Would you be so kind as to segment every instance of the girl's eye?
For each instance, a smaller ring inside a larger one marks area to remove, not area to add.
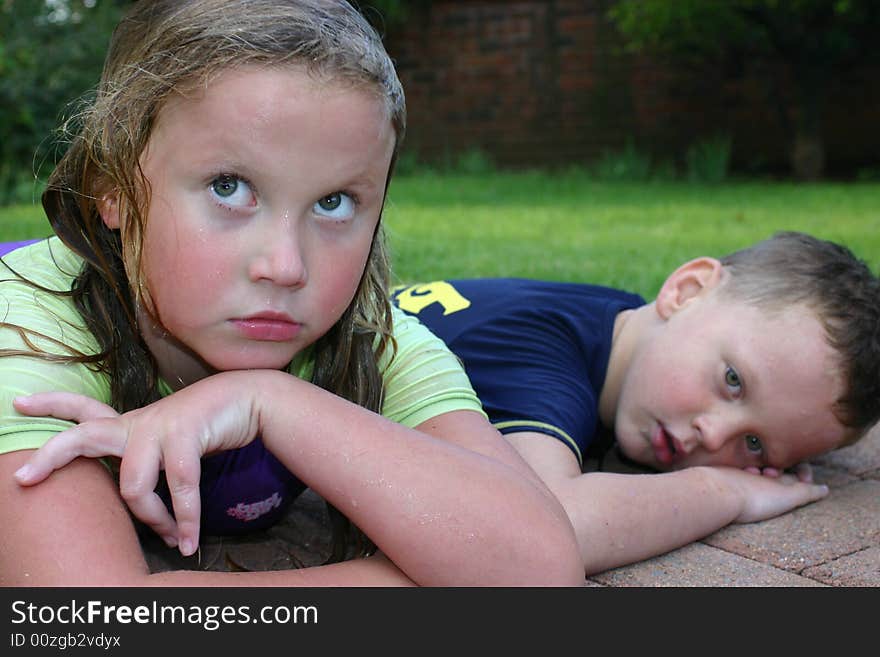
[[[313,207],[314,212],[319,215],[339,221],[347,220],[353,217],[356,205],[354,199],[348,195],[342,192],[336,192],[320,198]]]
[[[256,204],[253,192],[247,182],[235,176],[227,174],[223,174],[212,180],[210,184],[210,189],[220,203],[227,206],[239,208],[244,207],[250,207]]]
[[[745,436],[745,441],[747,450],[751,453],[756,454],[763,452],[763,447],[761,442],[759,438],[753,434],[749,434]]]
[[[733,367],[727,366],[724,377],[726,386],[734,396],[738,396],[742,390],[742,382],[739,375]]]

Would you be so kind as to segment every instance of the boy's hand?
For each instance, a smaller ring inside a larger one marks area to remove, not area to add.
[[[812,472],[809,466],[802,464],[796,468],[794,473],[780,473],[777,469],[771,473],[761,472],[751,469],[746,471],[723,467],[713,468],[727,485],[735,490],[742,504],[740,513],[733,522],[746,523],[764,520],[780,515],[800,506],[819,500],[828,495],[828,486],[812,483]]]
[[[122,458],[120,469],[120,492],[133,514],[159,534],[170,547],[177,545],[184,556],[192,555],[198,547],[200,520],[200,457],[207,453],[245,446],[257,435],[257,420],[252,407],[241,393],[224,384],[219,375],[203,380],[148,406],[119,415],[111,408],[91,398],[70,393],[52,392],[17,398],[13,403],[18,412],[32,416],[50,416],[78,422],[77,426],[59,433],[38,449],[15,475],[21,485],[34,485],[79,456],[94,457],[114,456]],[[176,521],[155,491],[159,473],[164,467]]]
[[[807,483],[812,483],[813,479],[812,466],[807,462],[803,462],[798,464],[791,469],[792,473],[797,477],[799,481]],[[784,472],[776,468],[770,467],[759,468],[757,467],[748,467],[743,469],[748,472],[773,478],[779,477]]]

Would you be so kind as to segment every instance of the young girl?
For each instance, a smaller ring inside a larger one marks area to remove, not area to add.
[[[43,202],[57,236],[5,255],[0,282],[0,490],[4,541],[0,556],[0,585],[279,584],[578,584],[584,577],[572,529],[561,506],[487,421],[459,364],[444,346],[415,321],[392,309],[386,295],[388,272],[379,216],[405,122],[403,93],[382,43],[358,13],[342,0],[160,0],[136,3],[114,33],[97,96],[50,181]],[[111,472],[97,460],[77,459],[39,487],[21,488],[11,476],[51,436],[89,418],[75,430],[129,445],[119,476],[123,499],[171,544],[192,555],[200,531],[239,532],[270,524],[307,484],[361,529],[378,548],[377,556],[306,570],[265,573],[174,572],[150,575]],[[162,461],[176,517],[172,519],[156,489],[155,469],[127,464]],[[50,390],[55,417],[42,417],[40,404],[15,397]],[[199,455],[233,449],[203,460],[203,498],[199,494]]]

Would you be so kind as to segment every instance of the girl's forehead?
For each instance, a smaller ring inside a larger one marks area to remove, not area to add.
[[[380,84],[375,81],[349,74],[314,68],[297,62],[261,63],[231,64],[203,75],[192,76],[175,84],[174,90],[159,106],[154,117],[153,128],[167,115],[182,105],[195,105],[209,97],[233,85],[243,85],[246,89],[248,82],[269,76],[292,80],[310,95],[330,95],[347,92],[361,93],[374,99],[390,120],[393,109],[391,101],[383,92]]]
[[[395,144],[395,133],[384,108],[373,94],[363,93],[359,88],[323,86],[304,71],[283,67],[248,67],[232,69],[217,77],[196,96],[174,98],[167,103],[154,125],[140,162],[164,162],[164,166],[188,167],[193,171],[208,168],[233,168],[247,177],[278,169],[278,163],[298,169],[315,167],[299,160],[307,153],[311,161],[320,161],[328,171],[369,171],[372,178],[372,165],[389,157]]]

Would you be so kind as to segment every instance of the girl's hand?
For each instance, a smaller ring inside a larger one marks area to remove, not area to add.
[[[226,385],[221,376],[213,376],[143,408],[119,415],[111,408],[91,398],[70,393],[41,393],[15,399],[14,406],[20,413],[32,416],[50,416],[78,422],[78,425],[58,434],[37,450],[16,474],[19,483],[26,486],[36,484],[79,456],[93,457],[116,456],[122,459],[120,470],[120,493],[133,514],[159,534],[170,547],[177,545],[184,556],[192,555],[198,547],[200,520],[200,457],[207,453],[244,446],[256,437],[258,423],[252,406],[241,391]],[[155,490],[160,472],[164,468],[176,520],[171,515]]]

